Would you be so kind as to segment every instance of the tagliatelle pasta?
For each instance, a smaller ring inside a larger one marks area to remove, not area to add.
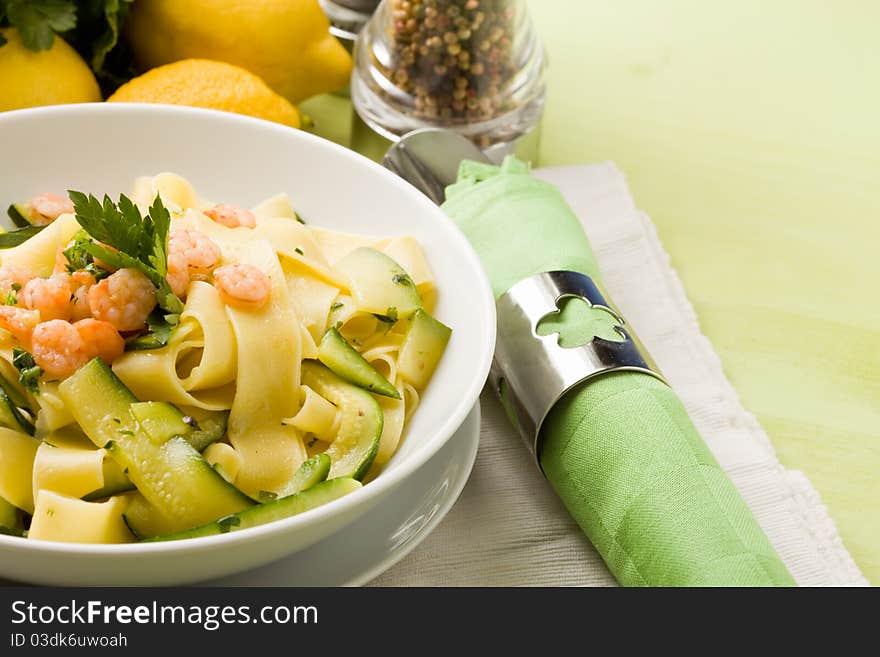
[[[303,224],[286,195],[276,195],[250,209],[204,201],[184,177],[164,173],[137,179],[131,201],[121,196],[118,203],[71,192],[71,206],[35,235],[0,254],[0,386],[0,530],[42,540],[105,542],[191,538],[246,528],[306,510],[357,489],[393,457],[451,332],[431,315],[438,290],[419,242],[409,236],[373,237],[347,234]],[[18,219],[34,215],[27,203],[12,205]],[[48,293],[70,288],[69,298]]]

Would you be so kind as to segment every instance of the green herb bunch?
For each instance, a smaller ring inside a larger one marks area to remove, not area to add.
[[[51,48],[57,35],[61,36],[89,63],[105,92],[116,87],[134,75],[131,53],[119,37],[132,0],[0,0],[0,27],[16,27],[26,47],[35,52]],[[0,48],[6,42],[0,34]]]

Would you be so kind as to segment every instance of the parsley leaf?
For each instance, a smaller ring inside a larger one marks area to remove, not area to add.
[[[133,268],[142,272],[156,286],[156,298],[160,307],[172,314],[183,312],[183,304],[173,292],[165,277],[167,273],[167,245],[171,219],[158,194],[147,215],[143,217],[136,205],[124,195],[120,195],[119,203],[115,204],[106,194],[101,202],[91,194],[87,196],[81,192],[70,190],[69,195],[74,204],[77,220],[90,236],[103,244],[92,242],[83,244],[81,248],[93,258],[97,258],[114,268]]]
[[[9,23],[18,29],[25,46],[31,50],[36,51],[45,50],[51,48],[54,42],[55,33],[73,29],[76,25],[76,4],[71,0],[9,0],[6,4],[6,13]]]
[[[165,346],[168,342],[179,319],[179,315],[165,315],[161,311],[155,310],[147,317],[146,321],[148,329],[147,333],[127,340],[125,347],[126,351],[155,349]]]
[[[92,55],[89,61],[96,73],[103,73],[104,64],[108,54],[117,45],[120,34],[120,29],[126,17],[130,5],[134,0],[91,0],[80,5],[77,28],[77,32],[82,34],[82,40],[91,43]]]

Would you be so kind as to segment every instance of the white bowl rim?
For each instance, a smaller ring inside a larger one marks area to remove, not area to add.
[[[211,536],[168,541],[113,544],[74,543],[28,539],[0,534],[0,547],[18,548],[47,555],[58,554],[85,556],[143,556],[167,553],[188,553],[234,546],[278,533],[287,533],[321,515],[341,513],[380,497],[414,472],[438,451],[460,426],[478,399],[491,367],[496,335],[495,300],[491,285],[480,260],[467,239],[453,221],[416,188],[369,158],[336,143],[313,134],[268,121],[224,111],[166,104],[112,103],[103,102],[57,105],[0,112],[0,132],[7,125],[25,117],[87,116],[93,113],[148,115],[153,119],[156,114],[204,116],[213,120],[249,125],[256,129],[273,131],[283,138],[301,139],[337,153],[342,157],[354,158],[398,188],[399,193],[417,197],[427,212],[453,229],[450,233],[451,238],[462,251],[477,275],[473,282],[481,299],[482,311],[488,314],[484,333],[479,338],[483,348],[472,379],[468,383],[453,412],[433,434],[433,439],[426,442],[405,461],[352,493],[300,514],[255,527]]]

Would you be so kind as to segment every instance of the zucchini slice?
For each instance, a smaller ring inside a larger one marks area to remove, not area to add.
[[[338,435],[325,452],[331,460],[329,478],[350,477],[359,480],[364,476],[372,463],[378,450],[383,424],[383,414],[380,406],[374,397],[366,391],[345,381],[320,363],[313,361],[304,361],[302,365],[302,383],[308,386],[337,406],[342,414]]]
[[[145,498],[165,516],[176,530],[190,528],[242,510],[252,505],[251,500],[229,483],[209,465],[197,450],[179,435],[157,445],[139,425],[130,411],[131,405],[138,401],[102,360],[95,358],[59,385],[59,393],[81,427],[94,443],[107,449]]]
[[[338,478],[321,482],[302,492],[252,507],[241,512],[227,516],[216,521],[196,528],[147,539],[151,541],[163,541],[210,536],[253,527],[296,515],[323,505],[361,488],[361,482],[350,478]]]
[[[335,328],[330,328],[324,334],[318,349],[318,360],[343,379],[367,390],[384,396],[400,399],[400,392],[379,372],[352,346],[345,339]]]
[[[386,254],[368,247],[361,247],[349,252],[333,268],[347,280],[358,310],[376,314],[396,321],[397,317],[408,317],[417,309],[422,307],[422,301],[413,281],[401,266]]]
[[[30,435],[34,435],[35,431],[35,427],[32,421],[22,411],[17,405],[13,398],[15,396],[4,381],[0,380],[0,426],[5,426],[9,428],[22,431]]]
[[[201,452],[210,444],[217,441],[225,434],[229,411],[205,411],[201,409],[193,409],[186,414],[175,406],[167,402],[137,402],[130,405],[130,412],[143,430],[157,444],[163,444],[173,437],[180,436],[187,440],[196,450]]]
[[[423,389],[429,381],[444,352],[453,331],[420,308],[413,316],[410,326],[400,350],[398,362],[399,373],[417,389]]]
[[[331,459],[325,454],[318,454],[307,459],[294,474],[289,483],[279,498],[302,492],[326,480],[331,468]]]

